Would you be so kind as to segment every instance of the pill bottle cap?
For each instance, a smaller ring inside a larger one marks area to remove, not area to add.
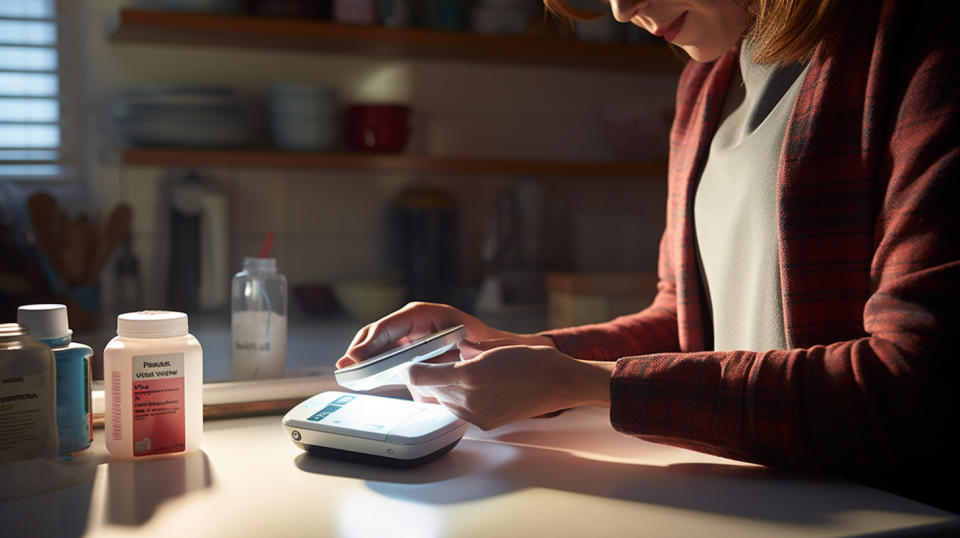
[[[119,314],[117,324],[117,333],[119,337],[142,338],[160,338],[184,336],[188,333],[188,318],[186,313],[166,311],[141,311]]]
[[[26,326],[33,337],[41,340],[60,339],[70,336],[72,332],[69,328],[67,309],[64,304],[34,304],[19,306],[17,314],[17,320],[19,324]]]

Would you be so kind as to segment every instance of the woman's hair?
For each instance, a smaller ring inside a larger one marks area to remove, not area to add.
[[[753,61],[760,63],[771,63],[776,62],[789,63],[808,58],[829,29],[851,5],[850,0],[730,0],[747,9],[750,16],[743,35],[755,43]],[[556,14],[574,19],[589,20],[600,17],[603,13],[578,9],[568,4],[566,0],[543,0],[548,10]]]

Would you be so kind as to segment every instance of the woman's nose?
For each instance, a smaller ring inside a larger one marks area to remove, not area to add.
[[[615,19],[620,22],[625,23],[631,21],[643,5],[649,2],[649,0],[609,0],[611,11]]]

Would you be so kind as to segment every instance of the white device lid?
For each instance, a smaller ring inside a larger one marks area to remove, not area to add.
[[[340,385],[352,390],[365,391],[388,385],[403,384],[407,381],[406,373],[410,364],[424,361],[442,354],[456,347],[465,334],[464,325],[460,325],[423,337],[398,348],[383,353],[345,368],[335,371],[335,378]]]
[[[188,334],[188,318],[186,313],[166,311],[141,311],[118,315],[117,326],[117,333],[119,337],[142,338],[159,338],[183,336]]]
[[[390,444],[415,445],[425,443],[442,436],[453,430],[463,427],[467,423],[439,404],[430,404],[422,403],[420,412],[411,415],[403,422],[389,432],[385,441]]]
[[[18,323],[28,328],[31,336],[38,339],[57,339],[69,336],[73,333],[69,328],[67,309],[64,304],[32,304],[18,307],[17,318]]]
[[[433,440],[459,428],[465,428],[467,423],[440,405],[366,394],[351,394],[334,391],[329,391],[314,396],[300,403],[283,417],[282,424],[288,427],[309,431],[322,432],[347,437],[366,439],[401,445],[419,445]]]

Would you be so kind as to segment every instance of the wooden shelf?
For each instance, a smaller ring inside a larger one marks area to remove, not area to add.
[[[418,29],[402,29],[267,17],[121,9],[116,15],[109,37],[116,43],[158,43],[178,45],[199,45],[357,54],[391,57],[417,58],[616,70],[677,72],[683,65],[665,46],[606,43],[588,43],[567,39],[520,36],[492,36]],[[307,153],[259,150],[128,149],[123,153],[123,161],[126,165],[307,168],[394,172],[508,174],[543,177],[662,178],[666,176],[666,161],[638,163],[432,157],[397,154]]]
[[[349,25],[317,21],[266,17],[153,11],[136,9],[122,9],[117,12],[111,28],[110,37],[114,42],[180,44],[328,52],[398,57],[485,62],[630,71],[678,72],[683,64],[664,44],[597,43],[546,37],[514,36],[493,36],[419,29],[399,29],[365,25]]]
[[[598,162],[476,158],[431,157],[402,154],[324,153],[306,153],[269,150],[206,150],[184,149],[128,149],[123,152],[123,164],[143,166],[212,167],[255,167],[332,169],[366,171],[465,174],[506,174],[547,178],[576,177],[621,178],[628,179],[647,178],[664,179],[668,168],[665,161],[643,162]]]

